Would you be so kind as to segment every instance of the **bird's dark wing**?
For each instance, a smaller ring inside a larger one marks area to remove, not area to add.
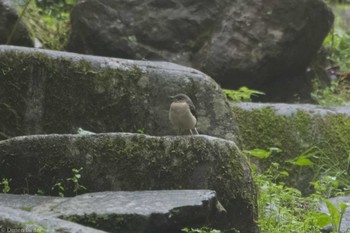
[[[189,107],[192,114],[193,114],[196,119],[197,119],[197,112],[193,103],[192,102],[188,102]]]

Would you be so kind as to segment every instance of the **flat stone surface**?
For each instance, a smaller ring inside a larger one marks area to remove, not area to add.
[[[27,215],[33,214],[31,221],[34,221],[45,226],[50,229],[56,229],[64,221],[56,219],[59,218],[73,221],[110,232],[137,233],[152,232],[157,233],[170,232],[180,232],[183,227],[211,226],[220,219],[218,218],[225,216],[226,212],[217,200],[215,191],[207,190],[162,190],[158,191],[110,192],[89,193],[69,198],[61,198],[38,196],[22,195],[0,194],[0,206],[23,208],[25,206],[31,206],[30,212],[24,212],[6,208],[6,214],[0,214],[0,220],[10,219],[15,223],[19,223],[28,217]],[[72,229],[76,224],[68,223],[69,232],[74,232]],[[24,204],[27,200],[30,204]]]
[[[215,200],[217,194],[213,191],[207,190],[162,190],[160,191],[143,191],[125,192],[121,191],[117,192],[109,192],[89,193],[77,196],[73,198],[65,198],[65,201],[58,203],[54,203],[54,207],[50,207],[50,210],[45,210],[47,206],[46,204],[44,209],[40,205],[34,208],[33,207],[33,212],[45,212],[48,214],[52,214],[55,216],[71,216],[75,215],[82,216],[92,214],[118,214],[125,215],[129,214],[134,215],[140,215],[147,216],[153,214],[164,214],[169,213],[176,208],[201,206],[207,202]]]
[[[63,201],[63,199],[58,197],[47,196],[35,195],[26,195],[28,194],[22,195],[17,195],[0,193],[0,205],[10,207],[16,209],[20,209],[28,211],[30,211],[33,207],[47,203],[51,203],[57,201]]]
[[[0,205],[0,232],[38,232],[34,229],[37,228],[48,233],[62,232],[67,233],[105,233],[99,230],[87,227],[74,223],[56,218],[50,217],[43,215],[33,213],[17,209],[10,208],[6,206]]]

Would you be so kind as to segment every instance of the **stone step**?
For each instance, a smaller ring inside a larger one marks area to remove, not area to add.
[[[173,233],[181,232],[181,228],[188,227],[213,226],[221,218],[225,216],[226,212],[217,200],[215,191],[207,190],[159,190],[161,191],[107,192],[88,193],[74,197],[62,198],[42,196],[26,195],[0,194],[0,206],[6,206],[6,211],[0,212],[0,225],[8,227],[6,220],[10,220],[14,225],[27,222],[34,222],[42,225],[42,227],[50,232],[58,228],[60,224],[69,221],[109,232],[138,233],[145,233],[149,232],[156,233]],[[69,222],[67,232],[75,232],[76,227],[80,226]],[[100,232],[88,229],[90,230],[82,232]],[[81,226],[82,230],[86,228]],[[22,211],[26,210],[30,212]]]

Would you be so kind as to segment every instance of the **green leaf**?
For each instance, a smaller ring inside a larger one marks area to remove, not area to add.
[[[265,150],[261,149],[255,149],[253,150],[244,150],[244,152],[249,154],[250,155],[261,159],[268,158],[271,154],[271,153]]]
[[[300,157],[295,158],[297,159],[286,161],[294,165],[302,167],[300,166],[312,166],[315,164],[312,161],[305,156],[298,156]]]
[[[324,213],[316,213],[312,216],[314,216],[316,220],[316,224],[321,228],[329,224],[331,224],[331,218],[328,214]]]
[[[332,224],[335,229],[338,229],[339,223],[340,225],[341,216],[340,212],[336,206],[328,200],[325,199],[324,201],[326,204],[328,210],[330,214]]]
[[[341,213],[344,213],[347,208],[349,207],[349,203],[338,203],[339,207],[340,207]]]
[[[289,176],[289,173],[287,171],[283,171],[279,173],[281,174],[279,175],[288,176]]]

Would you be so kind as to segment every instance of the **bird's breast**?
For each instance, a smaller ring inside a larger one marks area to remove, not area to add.
[[[179,102],[173,102],[170,107],[169,114],[169,118],[173,125],[176,127],[184,129],[193,129],[195,126],[197,121],[195,117],[193,116],[187,103]]]

